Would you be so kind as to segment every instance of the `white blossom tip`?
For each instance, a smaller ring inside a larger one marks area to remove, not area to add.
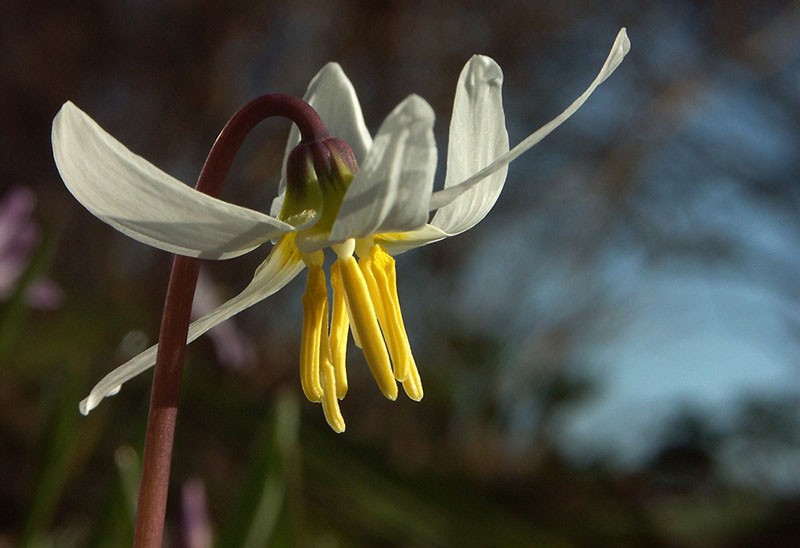
[[[79,403],[79,410],[82,415],[88,416],[89,412],[95,408],[99,403],[103,399],[91,394]]]
[[[113,396],[119,393],[122,385],[120,384],[104,390],[102,382],[96,386],[95,386],[87,397],[79,403],[79,410],[82,415],[86,416],[95,408],[99,405],[101,401],[107,397]]]
[[[51,141],[54,145],[76,126],[80,127],[82,124],[95,123],[90,116],[71,101],[66,101],[59,110],[53,120],[51,135]]]
[[[631,45],[627,34],[626,27],[622,27],[619,32],[615,41],[615,43],[618,43],[622,50],[623,55],[627,54],[630,50]]]
[[[474,89],[479,85],[483,85],[487,84],[493,88],[501,88],[503,81],[503,71],[495,60],[488,56],[478,54],[474,54],[466,64],[467,74],[465,79],[465,83],[469,89]]]
[[[337,62],[332,61],[325,64],[320,70],[315,77],[314,80],[322,79],[334,76],[338,78],[346,78],[344,71],[341,65]]]
[[[602,82],[616,70],[630,50],[631,44],[624,26],[618,33],[612,46],[611,50],[605,63],[600,72],[598,79],[598,84]]]
[[[71,101],[66,101],[61,107],[56,115],[55,119],[57,119],[63,114],[61,113],[65,113],[69,112],[74,109],[79,110]]]
[[[435,116],[433,109],[425,99],[416,94],[411,94],[401,103],[408,114],[417,119],[433,119]]]

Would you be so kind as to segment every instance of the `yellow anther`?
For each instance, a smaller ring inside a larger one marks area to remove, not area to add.
[[[338,433],[344,432],[345,428],[345,423],[341,413],[337,397],[337,387],[334,368],[330,360],[323,358],[320,362],[320,371],[323,388],[322,405],[325,418],[328,423],[333,430]]]
[[[302,299],[304,316],[301,336],[300,369],[301,385],[306,396],[311,402],[320,402],[323,392],[320,380],[320,353],[329,353],[327,334],[327,290],[325,278],[320,261],[305,260],[309,266],[306,289]]]
[[[392,372],[390,359],[379,327],[374,306],[370,296],[366,281],[355,259],[352,255],[353,245],[345,245],[334,248],[338,256],[337,262],[339,267],[351,317],[351,322],[358,334],[366,360],[377,383],[382,392],[388,399],[395,400],[397,396],[397,386]]]
[[[366,257],[361,260],[365,267],[370,270],[373,283],[370,287],[373,301],[379,301],[381,305],[378,316],[380,321],[380,325],[386,340],[393,364],[395,378],[402,382],[408,379],[412,368],[415,368],[409,341],[404,325],[397,292],[395,262],[393,258],[378,245],[373,245]]]
[[[409,366],[409,375],[402,383],[404,390],[409,398],[416,401],[420,401],[424,395],[421,381],[416,364],[412,356]]]
[[[331,284],[333,293],[332,302],[332,316],[330,330],[330,345],[332,365],[335,376],[336,396],[340,399],[344,398],[348,388],[346,368],[346,360],[347,338],[349,330],[349,319],[345,294],[338,262],[334,262],[331,268]]]

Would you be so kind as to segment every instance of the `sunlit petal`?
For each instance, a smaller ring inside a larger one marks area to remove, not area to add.
[[[603,66],[597,76],[582,95],[577,98],[573,103],[558,116],[525,139],[508,152],[487,166],[457,185],[444,189],[433,194],[430,203],[431,211],[444,207],[469,190],[487,180],[490,175],[502,169],[515,159],[539,142],[576,112],[585,102],[598,86],[614,72],[630,49],[630,43],[625,28],[621,29]]]
[[[187,344],[193,341],[208,330],[280,290],[303,270],[304,265],[297,250],[292,241],[293,235],[282,238],[256,272],[252,281],[242,292],[209,314],[197,320],[190,325],[187,340]],[[102,399],[118,392],[121,385],[151,367],[155,364],[158,345],[154,345],[105,376],[91,391],[87,398],[80,403],[80,411],[85,415],[99,404]]]
[[[398,233],[384,233],[373,236],[374,242],[380,244],[389,253],[394,256],[402,253],[406,251],[420,247],[445,239],[448,235],[440,229],[429,224],[415,230]]]
[[[432,188],[436,162],[436,148],[433,132],[434,114],[427,102],[418,96],[411,95],[395,108],[383,123],[367,156],[345,195],[331,233],[331,241],[341,241],[351,237],[357,238],[380,232],[411,230],[425,225],[428,215],[428,201]]]
[[[291,226],[264,214],[207,196],[180,182],[130,151],[73,104],[67,102],[53,121],[52,144],[56,163],[68,190],[95,216],[127,235],[141,242],[176,254],[213,259],[222,259],[240,255],[291,230]]]
[[[363,161],[372,143],[372,139],[364,121],[359,101],[353,86],[338,63],[327,63],[311,81],[303,98],[316,110],[325,124],[331,137],[337,137],[345,140],[351,147],[359,163]],[[300,141],[300,135],[297,126],[292,126],[285,150],[278,197],[272,203],[271,214],[277,216],[282,205],[285,186],[286,159],[291,151]]]
[[[502,71],[495,61],[488,57],[474,55],[461,72],[456,91],[449,134],[446,177],[444,187],[448,188],[466,179],[508,151],[509,147],[502,102]],[[506,178],[507,165],[498,170],[484,179],[480,185],[465,192],[446,206],[438,210],[430,223],[452,236],[469,229],[483,219],[493,206],[501,192]]]

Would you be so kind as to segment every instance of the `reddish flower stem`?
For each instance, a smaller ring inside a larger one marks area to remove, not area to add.
[[[166,295],[159,338],[159,345],[155,367],[146,435],[133,547],[138,548],[162,548],[168,488],[182,372],[192,304],[201,260],[177,255],[174,259]],[[195,188],[199,191],[216,197],[220,194],[222,184],[245,137],[258,123],[268,117],[279,116],[289,118],[298,126],[303,141],[311,141],[327,137],[327,130],[316,112],[303,100],[287,95],[271,94],[262,96],[250,102],[231,118],[218,136],[203,166]]]

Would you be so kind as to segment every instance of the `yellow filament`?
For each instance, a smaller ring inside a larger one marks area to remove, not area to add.
[[[348,388],[346,368],[346,359],[347,337],[349,330],[349,319],[344,289],[338,262],[334,262],[331,268],[331,284],[333,292],[332,303],[332,315],[330,331],[330,346],[333,370],[335,375],[336,396],[340,399],[344,398]]]
[[[385,314],[384,305],[380,291],[378,287],[378,283],[373,272],[373,263],[371,253],[359,258],[358,264],[366,283],[382,331],[385,331],[384,327],[385,321]],[[391,356],[391,348],[390,353]]]
[[[321,401],[323,392],[320,380],[320,354],[327,351],[327,329],[323,330],[323,325],[327,328],[327,290],[324,273],[321,264],[309,264],[307,283],[305,292],[302,298],[303,312],[304,312],[301,338],[300,369],[301,385],[305,395],[312,403]]]
[[[329,315],[327,295],[325,293],[323,302],[319,338],[319,375],[318,380],[322,386],[322,403],[324,415],[328,423],[335,432],[340,433],[345,430],[345,424],[339,407],[338,400],[337,380],[332,361],[332,356],[328,337],[329,329],[328,319]],[[323,274],[322,279],[324,288],[325,284]],[[345,392],[346,390],[346,376],[345,378]],[[346,331],[345,333],[345,344],[346,342]]]
[[[371,371],[382,393],[390,400],[395,400],[397,396],[397,386],[392,371],[389,356],[376,317],[376,311],[370,296],[366,281],[354,257],[343,253],[337,259],[348,304],[354,331],[358,333],[364,354]]]
[[[337,388],[334,367],[329,359],[322,359],[320,363],[320,369],[323,388],[322,405],[325,418],[328,423],[333,430],[338,433],[344,432],[345,428],[345,423],[341,413],[337,397]]]
[[[402,382],[408,379],[412,369],[416,369],[401,312],[397,290],[395,260],[378,245],[373,245],[368,254],[365,266],[370,269],[374,287],[370,287],[373,297],[373,301],[380,301],[382,305],[378,315],[381,328],[385,337],[393,363],[395,379]]]

